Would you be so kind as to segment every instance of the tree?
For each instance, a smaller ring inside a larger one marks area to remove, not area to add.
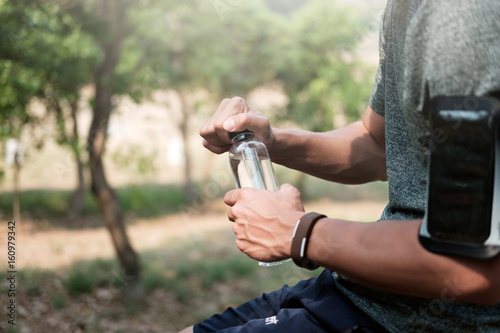
[[[339,115],[348,120],[358,119],[366,106],[371,90],[374,71],[356,57],[356,48],[360,40],[373,28],[368,9],[351,6],[342,6],[335,1],[310,0],[301,9],[293,13],[289,25],[283,26],[284,36],[279,47],[283,50],[280,60],[275,66],[280,69],[278,76],[289,99],[286,112],[278,115],[278,119],[293,120],[303,128],[319,132],[331,130],[336,127],[335,121]],[[306,194],[303,174],[299,173],[295,184],[305,198]]]
[[[273,31],[276,16],[260,1],[241,2],[233,7],[228,5],[222,9],[215,3],[199,0],[173,1],[161,1],[152,7],[150,2],[142,2],[143,10],[136,12],[138,34],[144,36],[139,43],[143,49],[149,50],[147,62],[152,74],[150,80],[160,89],[172,89],[178,94],[181,105],[181,113],[173,118],[183,141],[185,161],[184,193],[188,202],[192,202],[196,199],[191,178],[192,163],[188,149],[189,145],[189,125],[193,116],[198,112],[203,105],[211,105],[215,107],[222,98],[237,94],[244,96],[253,88],[263,84],[274,78],[275,74],[272,66],[274,47],[272,43],[278,37]],[[204,91],[200,98],[199,91]]]
[[[290,99],[285,116],[294,120],[303,127],[315,131],[326,131],[335,127],[334,121],[335,112],[344,114],[349,120],[358,119],[366,104],[371,90],[371,83],[374,71],[365,65],[356,57],[356,48],[360,40],[364,36],[373,28],[370,24],[368,9],[351,6],[342,6],[333,1],[310,0],[300,11],[296,11],[289,27],[289,31],[283,39],[282,49],[286,50],[283,54],[279,75],[285,90]]]
[[[0,104],[0,141],[2,145],[9,136],[17,139],[6,140],[11,149],[7,149],[6,154],[7,158],[13,159],[10,164],[14,167],[13,215],[14,220],[18,220],[20,216],[19,182],[21,167],[20,159],[16,156],[20,153],[16,148],[20,146],[19,139],[26,125],[33,123],[36,119],[30,115],[27,109],[33,95],[38,93],[42,84],[43,76],[38,69],[25,67],[22,63],[22,46],[24,39],[23,30],[17,28],[18,22],[22,22],[25,18],[22,13],[0,1],[0,19],[3,23],[0,29],[0,47],[1,51],[0,64]],[[5,171],[0,170],[1,179]]]
[[[11,99],[3,103],[8,107],[12,104],[13,109],[9,110],[12,122],[31,121],[24,107],[33,96],[44,100],[48,110],[54,113],[57,123],[59,143],[67,144],[72,148],[77,160],[77,165],[81,166],[79,138],[76,129],[76,116],[79,94],[82,85],[92,81],[95,88],[95,98],[93,102],[93,120],[89,130],[88,143],[89,162],[92,179],[92,189],[101,208],[105,224],[109,231],[119,259],[126,275],[124,293],[127,300],[135,300],[142,296],[139,259],[131,246],[126,233],[120,208],[115,195],[106,178],[102,161],[105,146],[107,127],[112,109],[112,95],[121,92],[119,87],[129,88],[117,83],[116,67],[120,59],[122,42],[127,34],[125,17],[128,1],[113,1],[97,2],[90,0],[86,1],[66,2],[61,5],[34,0],[20,0],[16,2],[2,2],[2,14],[9,32],[2,45],[14,45],[2,53],[3,62],[6,67],[13,63],[24,71],[33,71],[33,82],[27,80],[30,84],[37,83],[34,87],[23,83],[22,89],[14,87],[15,93],[10,94]],[[73,119],[73,123],[67,133],[67,118]],[[10,80],[12,86],[18,82]],[[82,174],[78,172],[78,178],[82,179]]]
[[[3,148],[5,140],[9,137],[19,138],[25,125],[29,123],[31,118],[27,112],[27,106],[31,95],[36,92],[38,85],[35,73],[31,70],[27,70],[10,61],[0,62],[0,91],[3,91],[0,95],[0,142]],[[21,167],[20,158],[17,156],[20,143],[18,139],[10,139],[5,143],[11,148],[6,150],[6,156],[12,160],[9,164],[13,167],[14,173],[12,210],[12,218],[17,222],[20,218],[19,182]],[[3,170],[0,170],[2,175],[3,179]]]
[[[103,160],[105,150],[108,126],[113,106],[112,98],[118,91],[117,68],[120,60],[123,42],[129,32],[127,24],[127,11],[131,5],[131,1],[110,0],[106,1],[88,1],[80,1],[73,6],[66,9],[76,21],[81,24],[81,29],[92,37],[102,56],[92,72],[92,81],[94,85],[95,93],[93,104],[93,116],[88,136],[87,149],[89,156],[89,163],[92,180],[92,191],[98,202],[107,228],[110,234],[120,262],[124,270],[125,275],[124,296],[127,301],[135,301],[143,297],[143,291],[140,276],[140,268],[139,257],[132,248],[125,229],[123,215],[115,193],[107,180]]]
[[[25,37],[26,33],[23,29],[19,29],[19,23],[26,19],[23,14],[11,7],[9,2],[7,5],[4,1],[0,1],[0,19],[2,23],[0,27],[0,88],[2,92],[0,95],[0,138],[3,140],[8,137],[19,137],[25,125],[34,120],[32,115],[27,112],[27,107],[32,97],[39,92],[42,81],[42,73],[35,68],[26,66],[22,63],[23,57],[23,50],[22,45],[25,41]]]
[[[48,50],[47,54],[50,58],[39,65],[46,74],[42,89],[38,97],[44,101],[48,111],[54,114],[57,128],[57,142],[61,145],[68,147],[71,151],[76,165],[77,186],[70,199],[67,210],[70,215],[81,215],[85,208],[85,192],[84,165],[82,153],[81,140],[78,131],[78,119],[80,91],[84,85],[91,81],[90,70],[97,59],[97,51],[91,40],[83,33],[72,19],[57,6],[44,5],[44,10],[47,15],[46,20],[47,27],[43,30],[39,28],[31,34],[31,39],[35,41],[28,50]],[[35,39],[34,35],[41,35]]]
[[[17,101],[17,107],[25,108],[27,104],[35,97],[44,102],[48,115],[53,115],[56,122],[57,134],[57,142],[70,148],[73,154],[77,168],[77,186],[68,206],[68,210],[75,214],[81,214],[84,208],[85,188],[83,173],[83,163],[81,154],[80,141],[77,129],[77,119],[79,92],[82,86],[89,82],[89,67],[95,58],[95,50],[68,15],[63,13],[58,6],[48,3],[43,3],[32,0],[22,0],[15,2],[3,3],[1,15],[6,38],[1,41],[3,52],[0,57],[4,66],[4,71],[9,63],[13,63],[22,70],[31,72],[30,84],[32,88],[28,91],[24,91],[21,85],[17,85],[13,91],[24,96],[25,101]],[[29,116],[24,123],[31,123],[36,126],[47,119],[35,119]],[[13,118],[20,119],[22,114],[18,111]],[[67,127],[68,119],[72,121],[72,126]],[[9,108],[11,113],[14,109],[4,104],[4,108]],[[22,128],[18,123],[17,128]],[[29,115],[28,111],[23,114]]]

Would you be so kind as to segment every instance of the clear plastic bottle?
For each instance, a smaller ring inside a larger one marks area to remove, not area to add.
[[[263,189],[271,191],[279,191],[279,186],[266,146],[261,142],[253,140],[255,134],[247,129],[246,131],[230,133],[233,145],[229,151],[229,158],[231,169],[232,170],[237,188],[251,187],[258,189]],[[274,262],[259,262],[259,265],[265,267],[274,266],[290,260],[290,259]]]
[[[231,133],[233,145],[229,151],[229,156],[230,164],[234,177],[237,188],[251,187],[258,189],[265,189],[271,191],[277,191],[279,187],[266,146],[261,142],[253,140],[254,136],[253,132],[246,130],[246,131]]]

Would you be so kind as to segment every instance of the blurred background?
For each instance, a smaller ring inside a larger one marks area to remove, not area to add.
[[[237,250],[222,198],[234,185],[226,154],[215,156],[204,149],[197,131],[223,98],[241,96],[267,116],[275,127],[328,131],[359,119],[367,105],[378,62],[378,29],[385,2],[381,0],[51,0],[0,0],[0,212],[1,218],[0,247],[7,250],[8,222],[15,220],[16,326],[9,324],[5,314],[0,321],[1,332],[174,332],[224,309],[319,273],[303,271],[291,263],[264,269]],[[387,201],[387,185],[381,182],[355,186],[332,184],[274,165],[280,183],[288,182],[300,189],[307,210],[320,211],[332,217],[363,221],[376,221]],[[7,251],[0,262],[0,300],[2,305],[10,303]]]

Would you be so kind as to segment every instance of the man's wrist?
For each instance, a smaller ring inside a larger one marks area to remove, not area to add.
[[[292,161],[297,159],[302,160],[304,156],[302,152],[305,148],[305,141],[309,138],[305,131],[273,128],[272,129],[274,139],[269,151],[271,159],[275,163],[287,165],[287,162],[292,160]],[[293,153],[291,154],[290,149]]]
[[[272,136],[273,138],[271,147],[269,147],[269,152],[271,159],[273,162],[277,162],[283,158],[283,151],[286,147],[282,144],[287,141],[283,139],[283,136],[287,134],[285,134],[286,130],[275,128],[273,127],[271,128],[272,132]]]
[[[292,237],[291,256],[294,262],[300,267],[306,268],[311,270],[315,269],[319,267],[315,262],[309,259],[307,255],[307,251],[311,234],[315,224],[321,219],[326,217],[325,215],[312,212],[304,215],[297,221]]]

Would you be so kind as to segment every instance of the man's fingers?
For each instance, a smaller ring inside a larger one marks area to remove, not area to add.
[[[285,183],[280,186],[280,191],[300,197],[300,192],[292,185],[288,183]]]
[[[241,190],[237,189],[236,190],[232,190],[226,193],[224,197],[224,203],[229,206],[232,207],[236,203],[236,199],[239,191]]]
[[[231,99],[230,98],[226,98],[222,100],[218,107],[216,111],[217,113],[220,109],[221,110],[225,109],[227,105],[231,102]]]
[[[229,125],[229,130],[224,128],[225,121],[235,115],[247,112],[250,110],[243,98],[239,97],[235,97],[231,99],[224,99],[220,104],[214,115],[201,126],[199,133],[209,144],[204,143],[204,146],[214,152],[219,151],[224,152],[228,150],[231,144],[231,140],[228,133],[234,127]],[[214,147],[220,147],[223,149],[216,148]],[[227,123],[230,125],[231,122]]]
[[[270,126],[269,121],[266,117],[255,113],[244,112],[236,115],[229,118],[224,121],[223,126],[224,130],[231,132],[237,132],[242,131],[246,129],[250,130],[256,133],[263,130],[267,132]]]
[[[256,126],[254,125],[255,121],[252,121],[255,116],[248,113],[240,113],[225,120],[223,124],[223,129],[229,132],[239,132],[247,129],[250,130],[255,131]]]
[[[228,218],[231,222],[235,222],[235,218],[233,214],[231,207],[228,211]]]
[[[273,139],[269,121],[266,117],[261,114],[256,110],[250,107],[242,97],[235,97],[230,99],[226,99],[222,101],[213,116],[202,125],[199,132],[203,140],[203,146],[215,153],[220,154],[229,150],[232,144],[230,136],[230,132],[239,132],[247,129],[253,131],[257,140],[262,141],[265,145],[270,145]]]
[[[292,185],[287,183],[285,183],[280,186],[280,191],[282,195],[283,193],[285,197],[288,202],[295,206],[295,209],[299,210],[304,211],[304,208],[300,198],[301,196],[299,190]]]
[[[221,141],[226,143],[231,142],[228,132],[224,127],[224,124],[228,118],[238,114],[248,112],[248,107],[244,99],[240,97],[234,97],[218,109],[214,118],[213,125],[215,131],[218,137]]]
[[[211,144],[205,139],[202,140],[202,145],[207,149],[212,152],[216,154],[221,154],[226,152],[230,149],[231,145],[232,144],[219,146]]]
[[[217,133],[217,127],[219,130],[222,125],[220,124],[228,117],[236,113],[227,113],[231,111],[231,107],[227,107],[232,103],[234,104],[233,99],[227,99],[222,100],[213,116],[203,123],[200,129],[199,133],[204,139],[215,138],[220,139]]]
[[[284,183],[280,186],[280,190],[290,190],[295,187],[289,183]]]

